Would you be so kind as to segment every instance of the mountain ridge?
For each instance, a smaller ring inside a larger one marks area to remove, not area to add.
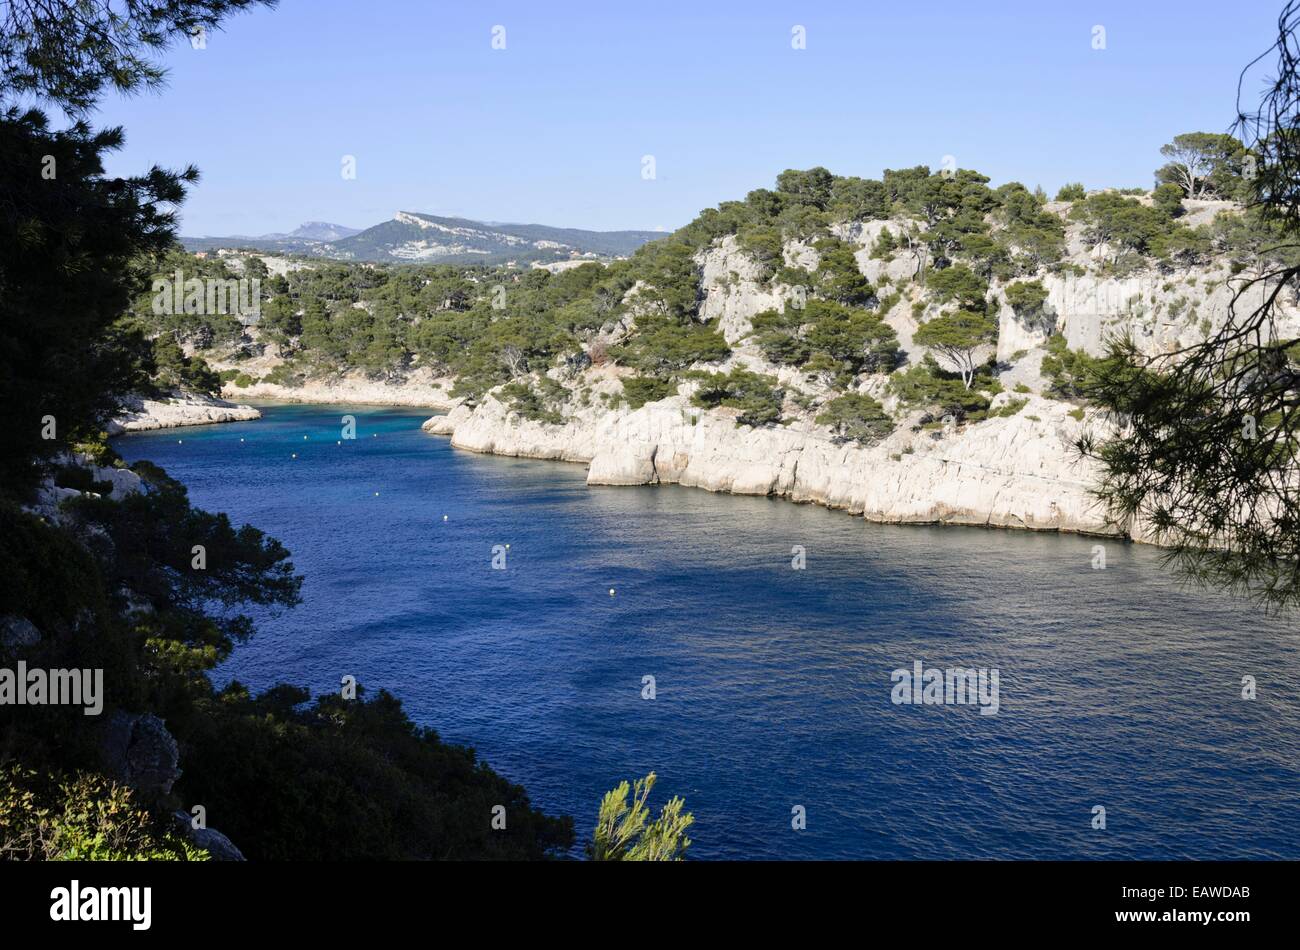
[[[307,222],[292,232],[250,236],[180,238],[184,248],[193,252],[235,248],[298,254],[336,260],[394,263],[417,262],[500,264],[511,260],[522,263],[548,263],[578,259],[600,260],[628,255],[647,242],[665,236],[662,232],[639,230],[599,231],[534,224],[503,223],[493,224],[470,219],[399,210],[388,220],[362,230],[323,222]]]

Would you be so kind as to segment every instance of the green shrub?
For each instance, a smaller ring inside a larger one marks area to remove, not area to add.
[[[862,445],[870,445],[888,436],[894,429],[894,422],[877,400],[866,394],[850,393],[830,401],[823,408],[823,412],[815,418],[816,424],[831,427],[836,442],[855,442]]]
[[[939,303],[956,302],[959,309],[978,311],[984,310],[988,291],[988,282],[965,265],[957,264],[932,273],[928,282],[928,288]]]
[[[898,249],[899,243],[889,228],[883,228],[871,248],[870,255],[872,259],[882,260],[887,259]]]
[[[1019,315],[1025,316],[1038,314],[1047,300],[1049,293],[1042,283],[1036,279],[1031,281],[1019,281],[1008,284],[1005,289],[1005,295],[1008,305]]]
[[[813,356],[823,356],[818,366],[833,367],[838,382],[845,385],[860,373],[889,373],[898,365],[901,355],[895,331],[880,319],[880,314],[865,310],[848,308],[830,301],[810,300],[801,314],[807,328],[802,336]]]
[[[639,319],[637,334],[616,350],[621,362],[649,375],[670,377],[697,363],[708,363],[721,361],[729,356],[730,350],[725,340],[714,327],[688,320],[684,322],[672,318],[651,315]]]
[[[874,301],[874,291],[870,283],[860,270],[853,250],[848,244],[836,238],[828,238],[816,242],[815,247],[820,257],[820,263],[815,275],[814,289],[821,298],[848,306],[861,307],[867,306]]]
[[[220,391],[222,379],[201,357],[187,357],[171,335],[158,337],[153,343],[153,357],[155,376],[158,386],[164,389],[177,389],[211,395]]]
[[[691,842],[684,834],[694,821],[692,813],[682,813],[684,800],[676,796],[666,803],[657,819],[650,821],[646,801],[656,781],[656,774],[652,771],[645,778],[636,780],[632,787],[625,780],[604,796],[600,805],[592,841],[587,850],[590,858],[595,861],[680,861]],[[631,803],[627,802],[631,791]]]
[[[512,382],[502,387],[498,392],[499,398],[509,406],[511,410],[532,421],[555,425],[564,424],[565,418],[559,407],[567,398],[567,390],[548,377],[543,377],[536,387],[528,382]]]
[[[630,409],[635,410],[650,402],[655,402],[673,395],[677,390],[677,384],[669,380],[665,380],[653,377],[627,377],[622,380],[624,398]]]
[[[704,408],[715,408],[723,406],[742,410],[736,420],[737,425],[758,426],[778,422],[781,418],[783,394],[777,387],[776,378],[736,368],[727,374],[697,374],[701,384],[692,398],[692,404]]]
[[[1010,417],[1015,415],[1021,411],[1027,404],[1029,400],[1021,398],[1022,399],[1011,399],[1000,408],[989,413],[990,417]]]
[[[263,382],[292,388],[300,387],[305,382],[306,376],[305,372],[291,361],[287,361],[276,366],[263,378]]]
[[[1047,352],[1041,363],[1041,372],[1049,382],[1046,394],[1059,399],[1073,399],[1084,398],[1104,360],[1093,357],[1082,351],[1069,349],[1065,337],[1058,333],[1048,338],[1046,346]]]
[[[950,416],[959,421],[966,420],[976,421],[985,417],[990,400],[978,390],[992,381],[987,365],[979,368],[973,384],[968,390],[960,374],[943,371],[934,359],[927,355],[921,362],[893,376],[890,381],[890,388],[905,406],[928,409],[939,417]]]
[[[54,772],[42,774],[10,764],[0,768],[0,860],[141,861],[208,860],[207,852],[192,846],[177,832],[167,816],[156,818],[136,802],[130,789],[91,773],[79,773],[70,777]]]

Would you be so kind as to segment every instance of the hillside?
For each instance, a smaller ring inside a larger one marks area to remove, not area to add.
[[[603,232],[529,224],[496,224],[409,212],[398,212],[392,219],[363,230],[312,221],[289,233],[248,236],[181,238],[186,250],[249,249],[281,254],[295,254],[332,259],[377,262],[433,262],[499,264],[509,261],[551,263],[587,258],[595,260],[626,256],[647,242],[665,236],[651,231],[621,231]]]
[[[1219,190],[1191,200],[1170,182],[1150,191],[1063,189],[1055,202],[1014,182],[995,188],[978,172],[935,173],[920,167],[886,171],[881,181],[836,176],[823,169],[784,172],[775,187],[707,210],[688,226],[619,262],[581,266],[556,274],[448,266],[355,272],[338,265],[294,271],[272,289],[256,330],[203,327],[204,355],[224,372],[227,396],[317,399],[365,380],[399,395],[409,386],[453,410],[428,426],[472,450],[585,462],[592,483],[633,484],[674,481],[715,489],[810,499],[889,521],[937,521],[1144,535],[1141,525],[1110,525],[1091,496],[1095,472],[1079,458],[1074,444],[1095,424],[1085,394],[1112,341],[1129,336],[1141,354],[1169,353],[1206,339],[1223,325],[1232,297],[1248,279],[1296,252],[1280,248],[1272,227],[1233,199],[1237,182],[1225,171]],[[1283,294],[1281,332],[1294,333],[1300,318],[1293,288]],[[407,215],[399,224],[445,237],[452,225]],[[192,345],[194,321],[181,319],[169,329]]]

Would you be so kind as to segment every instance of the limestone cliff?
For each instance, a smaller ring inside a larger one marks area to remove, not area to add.
[[[1086,423],[1072,417],[1070,405],[1034,397],[1018,415],[990,419],[963,429],[911,431],[904,427],[870,449],[831,441],[824,430],[809,424],[767,427],[738,426],[729,410],[701,411],[679,395],[636,409],[578,409],[560,427],[523,419],[492,397],[473,410],[463,406],[429,420],[423,428],[432,434],[451,435],[453,446],[483,453],[588,463],[588,485],[643,485],[671,483],[739,494],[773,495],[839,508],[882,522],[962,524],[1106,534],[1113,533],[1089,493],[1092,469],[1072,451],[1072,443]]]
[[[175,394],[161,399],[153,399],[137,396],[130,399],[123,414],[109,424],[109,435],[118,435],[124,432],[139,431],[227,422],[255,420],[261,417],[260,411],[248,405],[240,405],[206,396],[194,394]]]
[[[1024,319],[1005,303],[1004,285],[994,280],[990,292],[1000,305],[998,342],[988,355],[997,357],[1005,390],[992,404],[1011,413],[961,427],[921,428],[887,394],[883,377],[861,380],[859,390],[877,395],[898,418],[899,429],[878,445],[837,444],[809,413],[792,412],[792,424],[762,428],[735,425],[734,412],[691,407],[689,382],[676,395],[633,411],[620,401],[620,369],[590,368],[574,380],[553,369],[549,375],[577,394],[560,426],[526,419],[490,394],[477,407],[459,406],[426,422],[426,432],[451,436],[454,446],[478,452],[586,463],[589,485],[640,485],[670,482],[717,491],[778,496],[844,509],[876,521],[983,525],[1144,537],[1141,525],[1109,525],[1090,491],[1097,472],[1073,448],[1084,427],[1105,425],[1069,403],[1046,398],[1039,367],[1049,335],[1060,332],[1072,348],[1100,355],[1111,335],[1131,334],[1147,354],[1168,353],[1195,343],[1222,324],[1239,282],[1225,262],[1185,269],[1147,269],[1118,278],[1099,265],[1108,248],[1086,246],[1074,225],[1067,225],[1068,267],[1043,270],[1037,277],[1048,291],[1047,303],[1032,321]],[[701,291],[698,320],[715,323],[734,351],[721,370],[737,365],[774,375],[795,394],[825,396],[825,386],[793,370],[768,364],[748,338],[755,314],[791,301],[798,289],[767,278],[730,235],[696,255]],[[886,317],[910,362],[921,359],[926,351],[912,343],[912,331],[937,309],[917,277],[919,262],[903,249],[876,260],[870,250],[885,228],[900,236],[905,221],[877,221],[837,225],[836,235],[854,244],[859,268],[876,286],[898,292]],[[790,241],[783,254],[788,268],[817,269],[817,251]],[[1221,202],[1188,202],[1188,214],[1206,220],[1229,206]],[[1289,298],[1282,305],[1282,322],[1300,329],[1300,308]]]

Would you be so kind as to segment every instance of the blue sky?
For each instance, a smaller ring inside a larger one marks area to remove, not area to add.
[[[1236,81],[1242,67],[1270,44],[1281,0],[1099,2],[1095,0],[856,2],[445,3],[428,0],[282,0],[279,9],[236,16],[200,50],[178,45],[167,52],[168,85],[160,94],[106,98],[95,120],[125,126],[128,146],[109,162],[114,174],[195,162],[204,176],[182,210],[183,234],[282,232],[310,219],[367,227],[403,210],[597,229],[678,227],[708,206],[771,184],[781,169],[822,165],[837,173],[879,177],[882,168],[941,163],[946,154],[1001,181],[1016,180],[1051,191],[1074,179],[1090,187],[1148,185],[1161,145],[1179,131],[1225,131],[1234,117]],[[343,155],[356,157],[356,179],[340,175]],[[806,28],[806,50],[791,49],[791,30]],[[641,177],[644,155],[655,156],[656,179]],[[505,27],[506,49],[491,49],[495,25]],[[1105,27],[1106,49],[1093,50],[1093,27]]]

